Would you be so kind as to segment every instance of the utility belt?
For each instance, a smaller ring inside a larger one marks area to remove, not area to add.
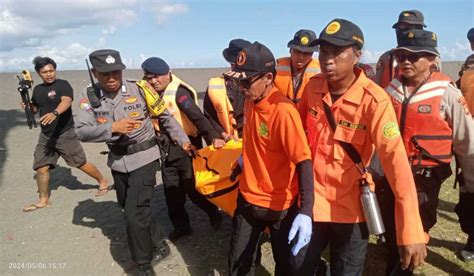
[[[152,138],[143,142],[132,144],[127,146],[119,145],[108,144],[108,147],[111,152],[117,155],[129,155],[142,151],[146,150],[153,147],[157,145],[157,141],[155,137]]]

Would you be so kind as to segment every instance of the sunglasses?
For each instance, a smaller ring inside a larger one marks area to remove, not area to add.
[[[428,56],[425,54],[395,54],[394,56],[396,61],[399,63],[401,63],[407,60],[411,63],[413,63],[419,60],[420,58]]]
[[[265,72],[253,78],[245,79],[244,80],[232,79],[232,83],[234,87],[246,89],[250,89],[251,85],[261,78],[267,73]]]

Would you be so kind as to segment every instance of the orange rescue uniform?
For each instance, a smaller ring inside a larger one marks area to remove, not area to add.
[[[246,100],[244,107],[243,162],[243,172],[240,182],[240,192],[246,201],[252,204],[278,211],[288,209],[295,201],[299,191],[298,178],[295,172],[296,164],[302,161],[311,159],[311,155],[299,115],[293,103],[285,97],[274,87],[270,94],[257,103]]]
[[[355,68],[356,80],[350,88],[333,104],[327,83],[322,74],[313,77],[308,84],[299,105],[299,109],[307,135],[313,157],[315,194],[314,221],[319,222],[350,223],[358,223],[364,221],[363,213],[360,202],[360,189],[358,184],[361,177],[360,173],[351,159],[343,149],[338,141],[350,143],[356,148],[365,164],[369,163],[375,151],[377,152],[395,195],[395,207],[397,238],[397,244],[402,245],[426,242],[418,210],[418,205],[415,185],[404,147],[397,124],[397,119],[389,97],[384,90],[366,77],[359,68]],[[324,113],[323,102],[329,105],[334,116],[337,126],[334,133],[331,129]],[[368,181],[373,185],[370,176]]]
[[[277,59],[277,67],[276,65],[277,74],[275,78],[275,85],[285,96],[291,100],[296,103],[300,99],[304,89],[311,77],[321,72],[319,62],[317,59],[312,58],[308,65],[303,73],[300,85],[298,91],[294,92],[293,85],[293,79],[291,67],[291,59],[292,58],[288,57]]]

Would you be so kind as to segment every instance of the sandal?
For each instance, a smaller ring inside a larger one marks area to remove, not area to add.
[[[40,209],[47,207],[49,207],[49,204],[44,206],[40,206],[36,204],[31,204],[30,206],[23,208],[23,212],[30,212]]]

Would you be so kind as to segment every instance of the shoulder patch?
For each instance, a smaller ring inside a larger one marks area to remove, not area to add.
[[[400,136],[400,131],[398,126],[396,122],[389,122],[384,125],[382,130],[383,132],[383,136],[388,139],[390,140],[395,139],[395,138]]]

